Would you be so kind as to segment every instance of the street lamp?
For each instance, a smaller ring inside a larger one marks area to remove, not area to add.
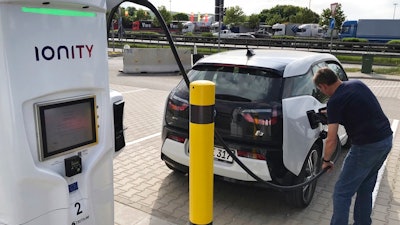
[[[396,8],[398,4],[399,3],[395,3],[393,4],[394,6],[393,19],[395,19]]]

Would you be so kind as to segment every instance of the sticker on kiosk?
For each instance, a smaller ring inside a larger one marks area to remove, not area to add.
[[[87,200],[83,199],[78,199],[80,200],[71,201],[74,202],[70,204],[70,219],[69,224],[74,225],[80,225],[91,224],[90,221],[89,208],[88,210]]]

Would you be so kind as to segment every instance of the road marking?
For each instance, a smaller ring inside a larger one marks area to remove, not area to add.
[[[125,94],[138,92],[148,90],[147,88],[141,88],[143,89],[132,90],[130,91],[120,92],[121,94]]]
[[[159,132],[139,139],[126,143],[126,147],[127,146],[139,143],[146,140],[156,137],[161,135],[161,132]]]
[[[380,186],[381,180],[382,180],[386,165],[387,161],[387,158],[378,172],[377,181],[375,185],[374,191],[373,192],[372,207],[374,207],[375,202]],[[391,123],[391,128],[393,132],[393,142],[395,138],[395,137],[399,122],[399,120],[395,120],[397,119],[393,120],[392,125]]]

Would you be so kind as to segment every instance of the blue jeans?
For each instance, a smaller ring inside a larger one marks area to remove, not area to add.
[[[354,225],[370,225],[372,222],[371,218],[372,206],[372,193],[374,189],[377,178],[378,171],[386,159],[392,147],[392,134],[390,136],[381,141],[375,143],[363,145],[353,145],[347,155],[344,161],[341,173],[336,183],[333,195],[333,213],[331,221],[331,225],[348,225],[349,211],[352,198],[357,192],[354,208]]]

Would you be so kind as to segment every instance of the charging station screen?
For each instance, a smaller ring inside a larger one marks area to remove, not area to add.
[[[75,150],[75,149],[83,146],[90,145],[97,142],[97,135],[95,113],[95,98],[92,97],[75,99],[64,101],[58,101],[54,103],[46,103],[37,105],[38,126],[40,135],[39,136],[40,147],[39,148],[41,161],[53,156]]]

